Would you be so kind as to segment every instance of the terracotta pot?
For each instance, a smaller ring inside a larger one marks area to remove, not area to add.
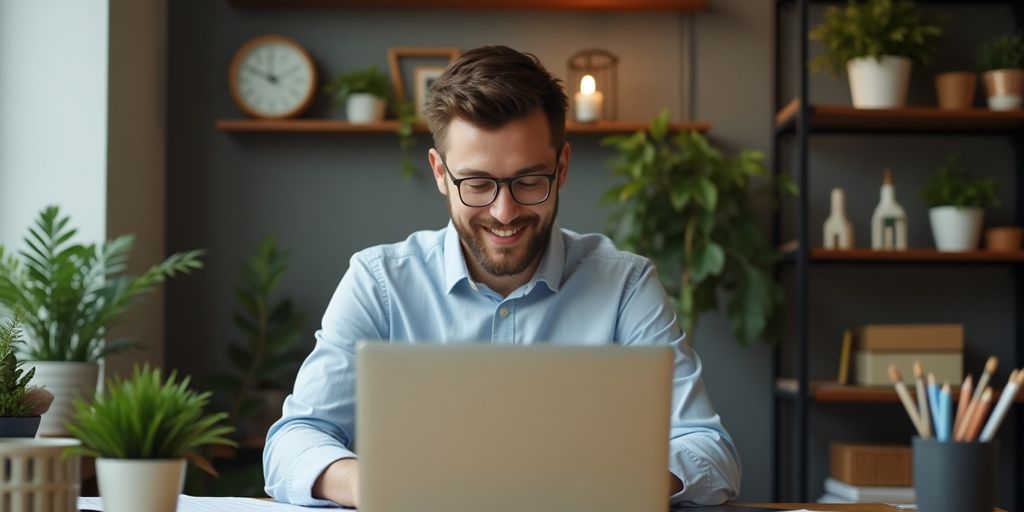
[[[986,248],[991,251],[1016,251],[1020,249],[1024,240],[1024,228],[1013,226],[1007,227],[995,227],[987,229],[985,233],[986,244]]]
[[[964,71],[953,71],[936,75],[935,82],[938,104],[941,109],[968,109],[972,107],[977,81],[976,73]]]
[[[987,92],[989,109],[994,110],[1013,110],[1021,108],[1022,100],[1024,96],[1024,69],[1001,69],[989,71],[983,74],[983,80]]]

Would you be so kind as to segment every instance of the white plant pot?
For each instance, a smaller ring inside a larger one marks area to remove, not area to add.
[[[183,489],[186,465],[186,459],[120,459],[98,458],[96,462],[96,471],[99,491],[102,498],[104,512],[176,512],[178,497]]]
[[[1,438],[0,443],[0,469],[0,510],[14,512],[63,512],[76,511],[80,490],[80,455],[63,456],[67,448],[79,446],[80,442],[74,439],[49,439]]]
[[[91,402],[96,391],[99,374],[99,365],[95,363],[39,361],[26,361],[25,371],[32,367],[37,370],[31,384],[44,387],[54,395],[54,400],[50,408],[42,417],[39,429],[39,436],[66,436],[70,434],[65,426],[65,422],[70,419],[73,411],[73,400],[79,398]]]
[[[384,118],[384,114],[386,103],[384,99],[369,93],[356,93],[348,96],[346,103],[346,116],[349,122],[355,124],[366,124],[380,121]]]
[[[937,249],[944,252],[958,252],[975,250],[978,246],[982,229],[984,209],[977,207],[960,208],[952,206],[933,207],[929,211],[930,222]]]
[[[897,56],[885,55],[880,61],[872,57],[863,57],[852,59],[847,63],[847,68],[853,105],[857,108],[877,109],[902,107],[905,105],[912,63],[909,58]]]

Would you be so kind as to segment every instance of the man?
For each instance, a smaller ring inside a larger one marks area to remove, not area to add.
[[[542,67],[536,57],[496,45],[466,52],[434,83],[425,114],[435,141],[428,158],[439,190],[446,197],[451,219],[446,229],[413,233],[405,242],[374,247],[355,254],[326,311],[315,348],[303,364],[280,419],[269,431],[264,457],[267,492],[277,500],[302,505],[358,505],[358,461],[351,448],[354,444],[355,342],[363,338],[408,342],[458,342],[587,344],[670,345],[677,351],[671,417],[669,471],[673,502],[713,505],[737,496],[740,466],[735,448],[711,406],[700,379],[701,361],[684,343],[673,310],[649,260],[617,249],[603,235],[581,235],[558,228],[556,216],[560,191],[566,182],[571,153],[564,137],[567,102],[561,83]]]

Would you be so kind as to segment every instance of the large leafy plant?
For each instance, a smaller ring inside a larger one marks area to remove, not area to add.
[[[22,317],[21,310],[15,312],[15,317],[7,320],[0,324],[0,417],[28,417],[41,416],[49,407],[53,400],[53,395],[48,391],[42,388],[29,385],[35,373],[35,367],[26,372],[22,368],[23,362],[18,360],[17,349],[21,342],[19,325]]]
[[[935,20],[928,17],[911,0],[868,0],[864,2],[850,1],[844,8],[833,6],[826,9],[822,24],[813,29],[809,35],[811,39],[821,41],[825,47],[825,52],[811,60],[811,68],[816,71],[827,71],[834,74],[841,73],[849,60],[860,57],[872,57],[880,61],[883,55],[905,56],[918,64],[927,65],[933,62],[937,40],[943,32],[942,26]]]
[[[231,396],[228,418],[234,424],[259,412],[266,405],[258,390],[283,390],[289,387],[284,378],[297,369],[304,356],[296,350],[304,318],[296,312],[291,300],[287,298],[275,298],[275,291],[287,269],[290,255],[278,250],[275,240],[267,236],[245,264],[241,276],[241,283],[233,290],[241,310],[234,312],[234,322],[245,338],[245,342],[231,342],[228,346],[229,360],[233,367],[231,371],[215,375],[210,384],[217,389],[225,391]]]
[[[732,331],[738,341],[745,345],[759,338],[776,339],[781,321],[783,291],[769,273],[778,253],[762,238],[752,206],[749,187],[752,177],[768,179],[761,152],[744,150],[737,158],[726,158],[697,132],[668,133],[669,113],[663,112],[652,121],[649,130],[606,138],[603,142],[619,152],[610,162],[613,174],[626,180],[606,192],[605,199],[618,206],[611,218],[613,237],[625,248],[647,256],[656,264],[663,283],[673,299],[684,328],[693,341],[700,313],[719,309],[719,292],[726,292],[726,310]],[[795,187],[783,178],[774,185],[782,192],[795,193]]]
[[[149,268],[141,277],[124,274],[134,239],[129,234],[98,245],[76,243],[72,241],[78,230],[68,226],[70,217],[61,215],[58,206],[49,206],[42,211],[24,239],[27,248],[19,253],[21,258],[6,253],[0,244],[0,304],[10,309],[19,308],[25,312],[24,324],[28,340],[27,353],[32,360],[51,361],[97,361],[106,354],[129,347],[134,343],[130,340],[105,340],[107,330],[137,299],[170,276],[201,268],[200,251],[177,253]]]
[[[962,208],[967,207],[980,207],[999,206],[999,201],[997,195],[998,185],[994,178],[989,177],[985,178],[973,177],[966,171],[961,159],[954,156],[948,158],[946,162],[930,177],[927,184],[921,191],[921,195],[928,207],[951,206]]]
[[[146,366],[140,368],[136,365],[131,379],[125,381],[119,377],[107,381],[107,395],[97,397],[93,403],[75,400],[75,412],[67,428],[83,444],[70,450],[87,456],[122,459],[169,459],[186,457],[198,466],[211,473],[216,473],[207,460],[198,453],[197,448],[215,444],[236,446],[235,442],[226,437],[234,429],[221,423],[226,417],[225,413],[204,414],[203,408],[208,404],[210,392],[197,393],[188,389],[190,377],[176,381],[177,373],[173,370],[165,381],[159,369]]]
[[[1000,69],[1024,69],[1024,34],[1016,33],[997,36],[985,42],[978,51],[977,60],[978,67],[982,72]]]

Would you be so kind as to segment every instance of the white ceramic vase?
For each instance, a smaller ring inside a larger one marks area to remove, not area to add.
[[[108,512],[176,512],[178,497],[183,489],[186,465],[186,459],[120,459],[98,458],[96,462],[96,469],[99,491],[103,501],[103,511]]]
[[[977,207],[968,207],[960,208],[952,206],[932,207],[929,211],[931,227],[937,250],[944,252],[956,252],[969,251],[977,249],[982,229],[984,209]]]
[[[346,101],[346,116],[349,122],[355,124],[366,124],[380,121],[384,118],[384,114],[386,103],[384,99],[369,93],[355,93],[349,95]]]
[[[847,69],[853,105],[857,108],[876,109],[903,107],[905,105],[912,63],[909,58],[898,56],[884,55],[880,61],[872,57],[863,57],[852,59],[847,63]]]
[[[36,371],[32,384],[44,387],[54,394],[54,400],[50,408],[42,417],[39,429],[39,436],[66,436],[70,434],[65,426],[65,422],[70,419],[73,411],[73,399],[80,398],[91,402],[96,392],[99,375],[99,365],[95,363],[46,361],[26,361],[25,372],[34,367]]]

